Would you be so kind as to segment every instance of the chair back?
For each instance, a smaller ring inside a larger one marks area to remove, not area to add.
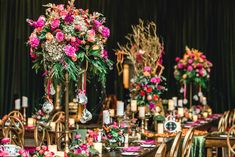
[[[171,148],[169,157],[177,157],[178,152],[181,140],[182,134],[181,130],[180,132],[178,132],[174,140]]]
[[[40,123],[37,123],[37,124],[34,130],[34,140],[35,146],[48,145],[52,144],[51,143],[50,135],[49,132],[49,128],[46,126]]]
[[[165,143],[162,143],[157,150],[156,155],[155,153],[155,157],[166,157],[166,155],[167,147]]]
[[[56,122],[63,121],[65,120],[65,112],[63,111],[59,111],[55,113],[52,117],[50,121],[53,122],[58,123]]]
[[[229,130],[227,136],[227,144],[229,153],[229,157],[232,155],[230,154],[235,155],[235,151],[234,148],[235,150],[235,146],[234,142],[231,142],[230,140],[232,136],[234,141],[235,136],[234,138],[235,132],[235,125],[233,125]]]
[[[183,142],[182,149],[182,157],[189,157],[192,143],[193,143],[194,130],[193,126],[192,128],[190,128],[187,132]]]
[[[8,114],[9,118],[11,116],[18,118],[19,120],[23,120],[24,118],[21,112],[17,111],[12,111]]]
[[[21,120],[20,120],[16,117],[12,116],[8,116],[7,120],[3,122],[2,129],[3,136],[6,138],[10,138],[11,139],[11,143],[19,146],[22,147],[24,146],[24,139],[25,131],[24,126]]]

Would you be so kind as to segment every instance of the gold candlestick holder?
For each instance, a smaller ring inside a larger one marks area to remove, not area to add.
[[[23,109],[23,124],[26,125],[26,119],[27,121],[26,112],[26,108],[28,107],[22,107]]]
[[[135,117],[135,115],[136,111],[132,111],[132,119],[136,118]]]
[[[145,127],[145,118],[141,118],[141,132],[144,133]]]
[[[60,102],[61,103],[60,97],[61,85],[57,85],[56,88],[56,96],[55,107],[54,108],[56,111],[61,110]]]
[[[118,125],[120,128],[121,124],[121,123],[123,116],[117,116]]]

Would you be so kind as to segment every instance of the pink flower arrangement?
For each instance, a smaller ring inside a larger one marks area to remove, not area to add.
[[[210,78],[210,73],[212,65],[212,63],[211,62],[207,60],[206,56],[201,52],[195,49],[189,49],[187,46],[186,48],[186,52],[181,60],[179,57],[176,57],[175,61],[177,62],[176,66],[174,68],[174,75],[176,79],[182,83],[187,82],[194,82],[199,85],[205,88],[207,80]]]
[[[105,18],[100,13],[96,13],[89,14],[88,10],[76,9],[70,0],[67,6],[60,4],[58,5],[54,4],[49,4],[45,6],[49,8],[46,11],[46,15],[41,15],[37,21],[26,19],[30,26],[35,27],[29,38],[28,43],[30,50],[30,55],[33,60],[34,65],[33,67],[36,71],[40,69],[49,71],[47,75],[48,80],[53,79],[57,81],[63,81],[65,73],[68,72],[70,77],[69,78],[75,81],[77,80],[79,74],[83,73],[84,61],[88,62],[89,66],[88,71],[91,71],[87,75],[98,75],[103,84],[105,83],[105,75],[112,65],[112,62],[108,58],[107,51],[103,50],[110,33],[109,28],[105,27]]]
[[[40,146],[36,147],[36,151],[35,151],[33,156],[40,157],[53,157],[55,153],[53,152],[51,152],[49,151],[47,146],[41,145],[43,146]]]

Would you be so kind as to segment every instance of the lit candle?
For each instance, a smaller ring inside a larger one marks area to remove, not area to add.
[[[192,113],[191,112],[188,114],[190,120],[191,118],[192,120]]]
[[[110,124],[110,118],[109,111],[108,110],[104,110],[103,113],[103,123],[106,124]]]
[[[56,153],[57,151],[57,145],[48,145],[48,150],[51,152]]]
[[[94,147],[94,149],[98,151],[100,157],[101,155],[102,157],[102,143],[100,142],[95,142],[97,143],[93,143]]]
[[[136,112],[137,110],[137,100],[131,100],[131,110],[132,112]]]
[[[125,89],[129,88],[129,65],[128,64],[124,64],[123,69],[123,82],[124,88],[127,88]]]
[[[177,107],[177,97],[173,97],[172,99],[174,102],[174,106]]]
[[[22,99],[22,107],[27,108],[28,106],[28,98],[25,96],[23,96]]]
[[[198,116],[197,115],[193,115],[193,120],[195,123],[198,119]]]
[[[33,118],[28,118],[27,123],[28,126],[35,126],[35,119]]]
[[[168,110],[173,111],[174,109],[174,102],[171,98],[168,102]]]
[[[51,131],[55,131],[56,125],[56,123],[54,122],[52,122],[50,123]]]
[[[208,115],[212,115],[212,109],[210,107],[208,110]]]
[[[124,142],[124,147],[128,147],[129,137],[128,133],[124,134],[125,141]]]
[[[203,117],[206,118],[208,117],[208,112],[203,112]]]
[[[178,105],[179,107],[183,107],[183,100],[181,99],[178,100]]]
[[[145,118],[145,106],[140,106],[138,107],[139,113],[139,118]]]
[[[75,125],[75,119],[71,118],[69,118],[69,123],[71,127],[74,127]]]
[[[124,102],[120,101],[117,101],[117,116],[123,116],[124,114]]]
[[[20,110],[21,106],[20,107],[20,102],[21,100],[20,99],[16,99],[15,102],[15,108],[16,110]]]
[[[63,151],[57,151],[54,155],[54,156],[59,157],[64,157],[65,155]]]
[[[110,117],[114,117],[115,115],[115,110],[113,109],[109,109],[109,113]]]
[[[181,117],[185,116],[184,115],[184,108],[180,107],[178,107],[178,115]]]
[[[203,105],[207,105],[207,101],[206,97],[203,97],[202,99],[202,103]]]
[[[164,133],[164,127],[163,123],[157,123],[157,133],[160,134]]]

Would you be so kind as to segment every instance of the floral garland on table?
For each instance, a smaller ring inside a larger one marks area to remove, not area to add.
[[[68,6],[51,4],[44,5],[47,6],[46,15],[41,15],[36,22],[27,18],[27,21],[34,29],[29,38],[28,43],[30,50],[30,55],[33,60],[33,69],[37,70],[42,70],[47,79],[47,85],[50,91],[50,84],[60,82],[65,80],[65,73],[69,73],[69,80],[77,81],[79,75],[87,70],[90,78],[97,75],[104,86],[105,82],[105,76],[112,65],[112,63],[108,58],[108,54],[104,47],[110,32],[108,28],[104,26],[105,20],[102,14],[98,13],[89,14],[88,10],[76,9],[74,6],[73,1],[69,1]]]
[[[176,57],[175,62],[176,60],[177,64],[174,68],[174,75],[175,79],[181,83],[186,83],[193,82],[196,84],[201,86],[202,87],[206,87],[206,83],[209,79],[210,77],[211,67],[213,66],[211,62],[207,60],[206,56],[201,52],[195,49],[189,49],[187,46],[186,48],[186,52],[181,60],[179,57]]]
[[[107,124],[103,125],[103,133],[102,140],[105,144],[106,147],[110,147],[112,149],[116,147],[121,146],[124,144],[124,130],[123,128],[118,126],[116,122],[113,122],[115,123],[108,125],[110,124]]]
[[[48,149],[48,147],[43,145],[43,146],[36,147],[36,149],[33,155],[33,157],[54,157],[55,152],[54,154],[54,152],[50,152]]]
[[[97,131],[89,130],[88,129],[86,139],[84,142],[81,138],[81,136],[80,134],[76,134],[74,137],[74,140],[70,146],[70,151],[68,154],[69,157],[85,157],[97,154],[98,153],[94,148],[94,147],[93,143],[97,141],[98,139],[98,133]]]
[[[124,60],[124,55],[126,55],[128,59],[132,62],[134,68],[135,76],[131,81],[131,87],[130,91],[131,91],[132,98],[137,99],[137,104],[141,106],[147,106],[153,108],[158,100],[160,95],[165,90],[166,90],[164,86],[158,85],[166,80],[162,77],[162,73],[164,68],[162,64],[162,60],[164,52],[164,47],[156,33],[156,25],[153,21],[145,25],[141,19],[139,24],[135,26],[132,26],[133,33],[127,36],[128,44],[124,46],[119,45],[119,49],[116,53],[117,57],[117,67],[120,74],[122,71],[122,64]],[[119,65],[121,65],[121,71],[119,66]]]

